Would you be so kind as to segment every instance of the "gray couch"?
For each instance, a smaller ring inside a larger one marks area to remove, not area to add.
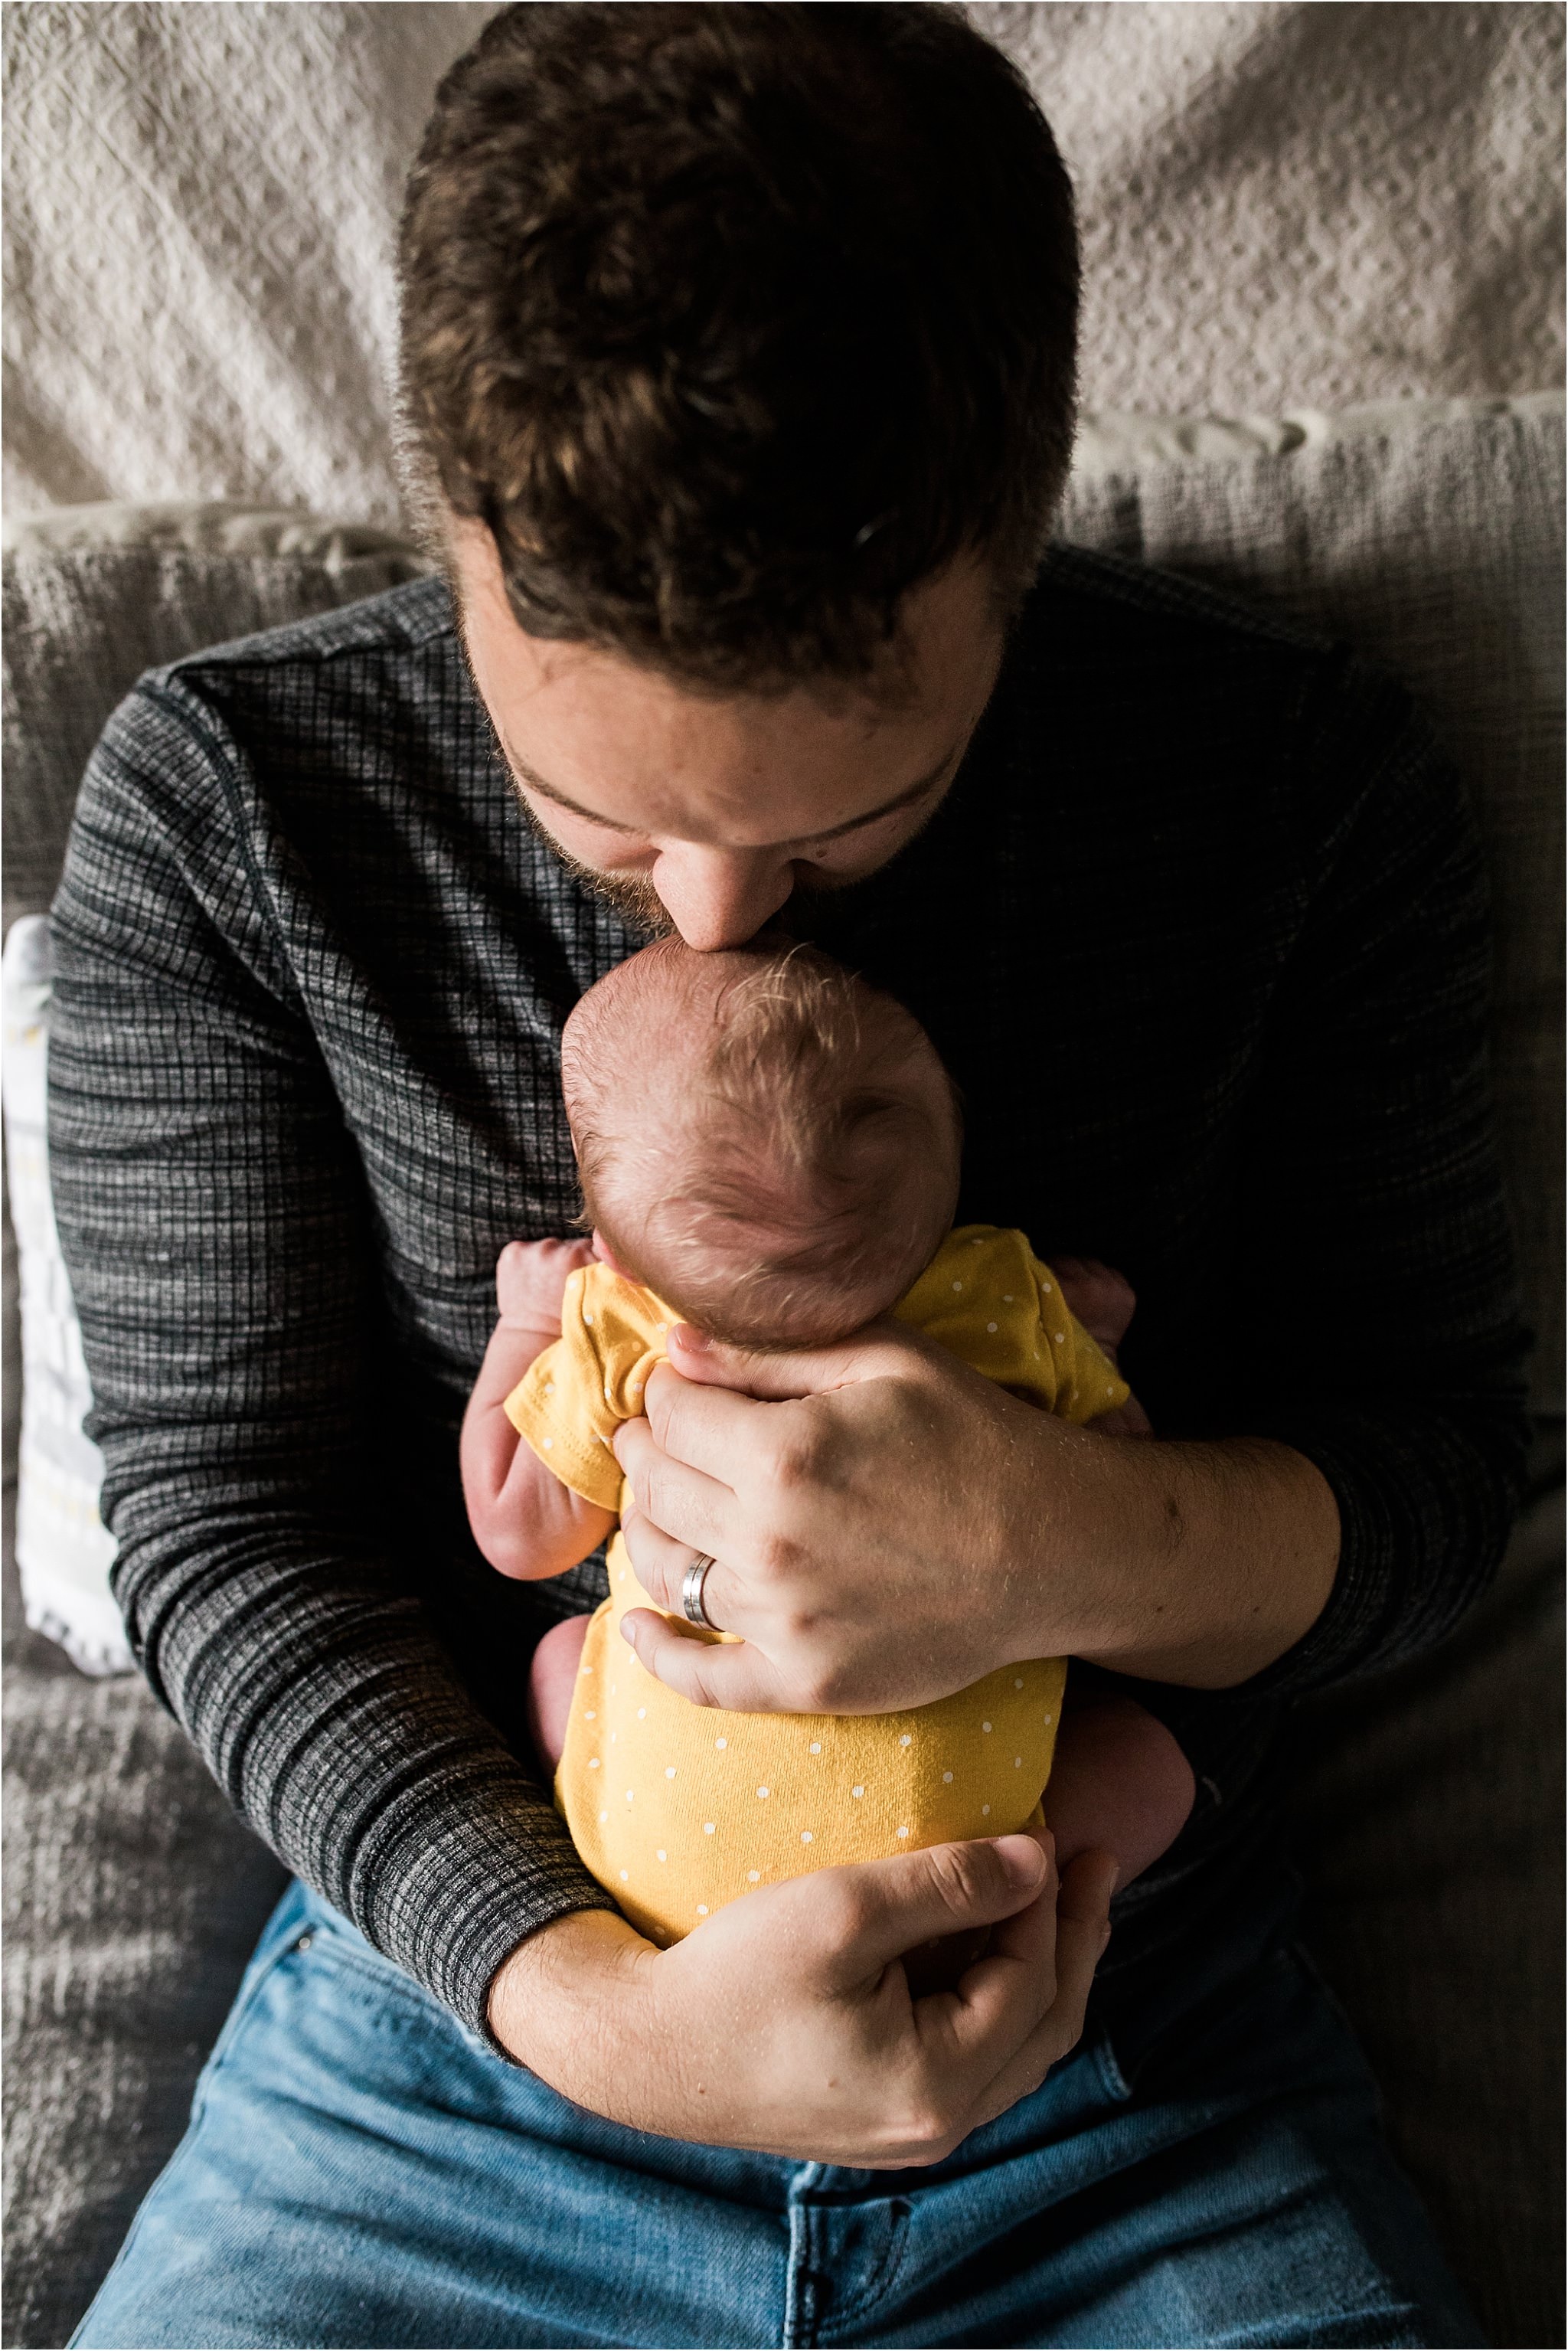
[[[1236,424],[1092,419],[1063,521],[1064,534],[1235,586],[1361,645],[1405,675],[1444,731],[1471,783],[1492,858],[1500,932],[1497,1043],[1502,1125],[1539,1345],[1534,1397],[1541,1433],[1532,1499],[1495,1593],[1433,1658],[1304,1709],[1296,1725],[1295,1819],[1314,1956],[1357,2024],[1385,2087],[1391,2129],[1496,2344],[1562,2344],[1560,2294],[1561,1234],[1557,1158],[1562,589],[1562,405],[1546,400],[1434,404]],[[192,2086],[283,1871],[220,1800],[182,1737],[134,1677],[88,1681],[51,1645],[20,1626],[7,1567],[6,1985],[8,2183],[7,2343],[61,2345],[90,2296],[143,2190],[177,2140]],[[47,904],[82,761],[109,707],[143,665],[392,583],[417,560],[383,538],[222,508],[77,508],[22,529],[7,561],[6,919]]]

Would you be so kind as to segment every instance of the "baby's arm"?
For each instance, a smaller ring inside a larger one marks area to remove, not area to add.
[[[496,1270],[498,1319],[465,1411],[460,1444],[461,1471],[470,1525],[480,1551],[492,1566],[509,1577],[536,1580],[557,1576],[590,1554],[613,1528],[614,1514],[582,1499],[554,1476],[514,1428],[504,1409],[505,1401],[542,1351],[559,1337],[562,1298],[568,1275],[594,1257],[592,1243],[585,1239],[512,1243],[502,1252]]]

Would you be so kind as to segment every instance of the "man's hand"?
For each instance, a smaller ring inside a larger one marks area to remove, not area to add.
[[[1028,1560],[1037,1545],[1030,1513],[1034,1485],[1016,1474],[1046,1417],[904,1326],[882,1322],[836,1349],[762,1356],[703,1343],[684,1325],[672,1333],[671,1363],[755,1378],[768,1403],[659,1367],[647,1384],[647,1419],[623,1424],[613,1440],[637,1503],[622,1528],[639,1580],[660,1608],[678,1611],[680,1582],[695,1549],[714,1555],[704,1598],[712,1621],[744,1638],[745,1649],[688,1640],[650,1612],[632,1612],[625,1625],[644,1664],[697,1701],[751,1710],[853,1713],[915,1706],[971,1684],[1015,1656],[1055,1652],[1009,1648],[1004,1562]],[[1071,1448],[1094,1447],[1095,1440],[1052,1422]]]
[[[946,1845],[800,1877],[736,1899],[670,1950],[660,1951],[610,1913],[574,1912],[523,1943],[497,1974],[488,2007],[492,2031],[511,2053],[577,2105],[635,2128],[699,2143],[750,2148],[785,2158],[875,2168],[931,2165],[1037,2086],[1080,2037],[1089,1987],[1104,1942],[1114,1865],[1107,1855],[1082,1855],[1059,1886],[1048,1835]],[[990,1926],[990,1948],[952,1990],[913,2000],[900,1955],[939,1936]]]
[[[695,1701],[746,1711],[876,1712],[925,1704],[1021,1658],[1069,1654],[1153,1678],[1225,1687],[1260,1671],[1309,1630],[1327,1600],[1338,1558],[1338,1507],[1319,1471],[1290,1448],[1261,1439],[1205,1445],[1113,1441],[1033,1410],[904,1325],[881,1322],[842,1345],[812,1353],[746,1353],[675,1326],[669,1360],[649,1381],[646,1419],[622,1425],[614,1444],[635,1500],[623,1531],[638,1578],[659,1610],[678,1611],[681,1580],[695,1552],[714,1556],[704,1591],[708,1615],[741,1643],[717,1645],[648,1611],[631,1611],[622,1628],[648,1668]]]

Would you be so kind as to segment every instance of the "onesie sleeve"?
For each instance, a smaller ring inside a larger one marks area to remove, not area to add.
[[[611,1446],[614,1430],[623,1420],[639,1416],[647,1374],[657,1359],[635,1314],[618,1310],[589,1267],[569,1276],[563,1299],[561,1337],[537,1358],[504,1404],[509,1420],[549,1468],[573,1491],[597,1506],[612,1510],[619,1507],[622,1474]]]
[[[1039,1302],[1040,1330],[1055,1374],[1054,1414],[1075,1426],[1083,1426],[1127,1403],[1132,1391],[1101,1346],[1068,1309],[1052,1270],[1031,1256],[1031,1271]]]
[[[1097,1343],[1067,1310],[1053,1271],[1036,1259],[1023,1232],[977,1224],[954,1230],[894,1312],[959,1356],[975,1370],[1045,1411],[1080,1426],[1127,1402],[1131,1391]]]

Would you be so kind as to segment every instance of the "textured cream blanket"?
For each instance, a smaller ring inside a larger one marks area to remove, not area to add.
[[[83,5],[32,0],[6,9],[5,492],[13,510],[99,498],[223,497],[294,504],[383,524],[394,518],[387,384],[394,321],[388,250],[402,177],[438,76],[491,13],[484,4]],[[1561,9],[1556,5],[1251,5],[1251,0],[1082,5],[977,5],[972,15],[1024,64],[1057,131],[1081,193],[1088,288],[1083,389],[1087,407],[1237,413],[1416,394],[1511,392],[1556,382],[1562,374]]]

